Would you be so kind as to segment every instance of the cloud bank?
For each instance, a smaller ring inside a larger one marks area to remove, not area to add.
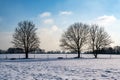
[[[54,25],[48,28],[42,28],[38,29],[38,31],[37,32],[40,38],[41,44],[40,44],[42,49],[45,49],[47,51],[56,50],[60,50],[59,44],[60,45],[59,41],[61,36],[62,30],[58,27],[56,26],[58,25]]]
[[[7,49],[10,47],[12,47],[12,42],[11,44],[12,38],[12,33],[10,32],[0,32],[0,38],[1,36],[0,41],[0,49],[6,50]]]

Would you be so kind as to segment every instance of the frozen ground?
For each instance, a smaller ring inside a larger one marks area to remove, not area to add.
[[[86,59],[71,59],[73,58],[65,59],[60,59],[51,58],[47,59],[31,59],[25,60],[27,59],[10,60],[0,60],[0,80],[120,80],[120,59],[116,58],[115,60],[115,58],[109,59],[111,58],[102,58],[96,59],[90,58]]]

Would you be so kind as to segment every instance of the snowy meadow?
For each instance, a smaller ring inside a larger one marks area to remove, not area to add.
[[[93,56],[94,55],[88,55],[82,54],[82,57],[84,58],[78,59],[71,58],[77,56],[77,54],[40,54],[36,54],[37,58],[34,59],[34,54],[30,54],[31,58],[29,59],[17,59],[13,60],[7,59],[0,59],[0,80],[119,80],[120,78],[120,56],[118,55],[98,55],[98,59],[94,59]],[[63,57],[63,59],[58,59],[58,57]],[[15,58],[15,54],[11,54],[14,55]],[[24,55],[23,53],[22,55]],[[1,56],[3,56],[2,54]],[[17,55],[16,57],[18,57]]]

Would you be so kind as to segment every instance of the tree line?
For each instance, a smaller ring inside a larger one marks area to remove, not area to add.
[[[120,46],[116,46],[114,47],[108,47],[100,49],[99,51],[96,50],[94,51],[99,53],[97,54],[111,54],[120,55]],[[54,50],[50,51],[45,51],[44,49],[40,49],[39,47],[39,49],[31,51],[29,54],[77,54],[76,52],[68,51],[70,52],[62,51],[52,51]],[[0,48],[0,54],[24,54],[24,50],[20,48],[17,48],[11,47],[6,50],[1,50]],[[86,52],[82,52],[82,54],[93,54],[93,52],[91,51],[84,51]]]
[[[60,40],[60,47],[64,50],[77,53],[78,54],[78,58],[82,57],[80,55],[81,53],[84,49],[89,51],[93,54],[95,58],[97,58],[97,54],[98,55],[100,50],[110,46],[110,45],[112,42],[112,41],[109,35],[105,30],[104,27],[100,27],[99,25],[95,24],[90,25],[81,23],[82,22],[77,22],[79,23],[75,23],[69,26],[67,30],[63,32],[63,33]],[[18,26],[17,26],[13,35],[13,38],[12,43],[13,43],[15,48],[22,49],[23,49],[23,52],[24,50],[26,56],[24,57],[28,58],[28,53],[34,50],[35,50],[39,49],[40,41],[40,40],[36,34],[36,32],[37,28],[36,28],[34,23],[31,21],[22,21],[18,23]]]

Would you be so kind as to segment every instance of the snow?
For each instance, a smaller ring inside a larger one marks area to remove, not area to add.
[[[56,54],[29,54],[29,58],[44,58],[42,59],[47,58],[51,58],[64,57],[64,58],[69,57],[69,58],[72,57],[70,58],[75,57],[78,55],[76,54],[58,54],[60,55]],[[9,58],[25,58],[25,54],[0,54],[0,59]]]
[[[54,57],[55,58],[51,58],[51,56],[48,60],[48,58],[27,59],[23,59],[9,60],[10,59],[5,60],[1,59],[0,62],[0,80],[120,80],[120,60],[116,54],[114,57],[115,58],[111,58],[108,56],[103,57],[103,55],[98,55],[101,56],[97,59],[92,58],[92,56],[90,56],[90,58],[75,59],[71,58],[58,59]],[[56,57],[58,57],[57,54]],[[74,54],[73,58],[75,56]],[[116,59],[115,57],[116,56]]]
[[[67,58],[72,58],[77,56],[77,54],[29,54],[29,58],[39,58],[43,59],[48,58],[56,58],[60,57]],[[23,54],[0,54],[0,59],[11,58],[25,58],[25,54],[21,53]],[[101,58],[120,58],[120,55],[104,55],[106,54],[102,55],[99,54],[98,57]],[[92,58],[95,57],[91,54],[81,54],[81,57],[88,58]]]

